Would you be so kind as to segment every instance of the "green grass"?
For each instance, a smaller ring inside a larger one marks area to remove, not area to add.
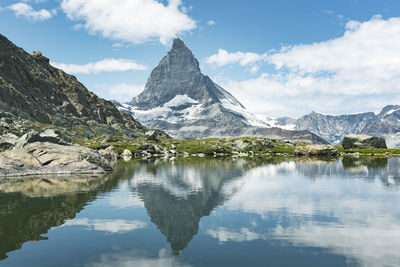
[[[190,154],[196,154],[203,153],[206,155],[213,155],[215,150],[226,151],[223,153],[230,153],[232,150],[232,148],[226,145],[226,139],[209,138],[211,139],[182,140],[164,139],[160,143],[170,149],[176,150],[178,153],[182,153],[186,152]],[[175,146],[175,148],[172,147]]]
[[[245,153],[248,153],[252,151],[257,154],[264,153],[283,153],[292,154],[294,151],[294,146],[293,144],[280,141],[254,137],[242,137],[238,138],[213,138],[190,140],[163,140],[162,143],[166,146],[172,148],[172,144],[176,147],[175,149],[178,153],[182,153],[186,152],[190,154],[197,154],[202,153],[206,155],[213,155],[214,152],[219,153],[230,154],[234,151]],[[271,148],[267,148],[268,144],[270,144]],[[238,142],[242,147],[238,147]]]
[[[72,142],[98,150],[112,145],[121,155],[126,148],[133,153],[139,153],[138,147],[146,144],[157,146],[164,150],[168,151],[173,150],[180,154],[187,153],[192,154],[204,154],[207,156],[212,156],[216,153],[218,154],[222,153],[226,156],[233,155],[232,152],[247,153],[259,157],[266,157],[269,155],[278,155],[282,154],[289,155],[293,155],[296,146],[303,146],[308,144],[302,143],[291,143],[278,140],[254,137],[222,138],[213,138],[189,140],[169,139],[163,139],[158,141],[150,140],[143,137],[129,139],[116,136],[110,138],[114,141],[107,141],[104,135],[93,139],[79,138],[75,138]],[[400,156],[400,149],[354,149],[346,150],[341,146],[335,146],[340,152],[351,153],[359,152],[361,156],[387,156],[387,153]]]
[[[52,127],[52,125],[51,124],[47,124],[35,122],[33,125],[33,129],[39,132],[42,132]]]

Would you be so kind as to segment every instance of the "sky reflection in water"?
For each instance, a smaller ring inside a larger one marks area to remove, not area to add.
[[[355,159],[347,158],[336,161],[313,160],[259,159],[187,159],[172,161],[155,160],[121,162],[112,176],[97,178],[36,178],[14,181],[9,180],[0,182],[0,266],[211,266],[267,266],[398,266],[400,262],[400,205],[400,190],[400,162],[399,158],[381,159]]]

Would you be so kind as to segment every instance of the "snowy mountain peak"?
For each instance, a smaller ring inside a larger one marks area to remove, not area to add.
[[[394,113],[398,113],[400,110],[400,105],[389,105],[385,106],[379,114],[378,116],[381,118],[383,118],[389,115],[392,115]]]
[[[179,107],[174,107],[174,111],[180,110],[184,114],[188,114],[182,111],[190,108],[193,112],[193,106],[197,107],[199,115],[203,112],[207,116],[211,115],[206,110],[217,110],[222,113],[229,113],[230,116],[234,116],[245,125],[253,126],[268,127],[268,124],[263,122],[253,115],[245,110],[244,106],[232,95],[214,82],[207,76],[203,75],[200,70],[198,61],[180,38],[176,38],[173,42],[172,48],[159,64],[152,72],[148,80],[144,91],[136,97],[128,104],[132,106],[131,111],[135,110],[137,114],[141,114],[146,111],[152,111],[151,114],[157,114],[156,110],[170,108],[169,103],[174,100],[188,101]]]
[[[132,115],[145,125],[149,127],[164,130],[173,137],[186,139],[212,137],[250,136],[254,135],[269,136],[275,138],[285,135],[286,140],[292,140],[296,138],[302,141],[306,141],[310,139],[324,142],[308,132],[293,133],[278,129],[271,130],[270,125],[246,110],[244,106],[232,95],[214,82],[207,76],[202,74],[197,60],[191,51],[185,44],[182,39],[177,38],[173,41],[172,48],[153,70],[146,84],[144,91],[128,103],[119,106],[119,109]]]

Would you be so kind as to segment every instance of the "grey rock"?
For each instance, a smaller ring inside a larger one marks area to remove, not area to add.
[[[88,148],[75,145],[63,145],[45,142],[32,142],[24,145],[23,147],[10,149],[0,153],[0,176],[20,176],[44,174],[75,174],[80,173],[97,174],[101,174],[112,170],[109,161],[103,157],[96,151]]]
[[[233,144],[233,148],[238,150],[242,150],[246,149],[249,145],[249,143],[246,143],[242,140],[236,140]]]
[[[66,143],[60,139],[54,130],[47,130],[44,132],[39,134],[37,131],[31,131],[19,138],[15,144],[15,148],[22,149],[25,145],[36,142],[47,142],[55,144],[61,144],[66,145]]]
[[[115,163],[118,159],[118,153],[114,147],[112,146],[110,146],[105,149],[102,149],[98,151],[99,154],[105,158],[111,163]]]
[[[15,148],[17,149],[21,149],[26,145],[30,143],[42,141],[40,140],[42,139],[40,135],[37,131],[30,131],[18,139],[16,143],[15,144]]]
[[[150,154],[154,154],[158,151],[157,150],[155,146],[150,144],[145,144],[141,146],[137,149],[137,150],[141,152],[145,152]]]
[[[343,139],[342,145],[344,149],[362,149],[381,148],[387,148],[387,146],[384,138],[376,137],[365,135],[358,134],[354,134],[352,135],[346,135]]]
[[[121,155],[121,157],[132,157],[133,155],[131,151],[127,149],[125,149]]]
[[[11,147],[15,145],[18,139],[19,138],[15,135],[11,133],[7,133],[3,135],[2,135],[0,139],[0,148],[7,148]]]
[[[339,156],[339,150],[334,147],[331,145],[307,145],[303,146],[296,146],[294,153],[295,155],[304,156],[329,156],[327,157],[334,156]]]
[[[171,139],[171,137],[163,131],[157,129],[153,129],[146,132],[145,134],[149,140],[153,140],[158,141],[162,139]]]

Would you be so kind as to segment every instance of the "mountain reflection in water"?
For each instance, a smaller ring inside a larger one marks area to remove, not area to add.
[[[32,256],[34,245],[20,248],[26,242],[36,240],[46,248],[46,242],[57,248],[57,235],[68,234],[72,238],[58,242],[70,242],[74,249],[63,252],[79,254],[76,259],[72,257],[68,263],[58,262],[56,255],[49,261],[58,266],[80,265],[91,266],[125,265],[129,264],[175,266],[200,265],[265,266],[266,261],[270,265],[331,266],[397,266],[400,260],[397,248],[400,244],[400,208],[397,204],[400,200],[400,160],[396,158],[345,158],[338,160],[270,158],[266,159],[247,158],[225,159],[209,159],[186,158],[173,161],[160,159],[121,161],[111,175],[100,177],[53,178],[45,177],[0,181],[0,265],[19,266],[27,260],[24,255],[30,255],[30,266],[41,266],[40,255]],[[85,247],[74,239],[79,237],[90,236],[90,242],[96,243],[96,249],[91,249],[90,257],[85,255]],[[171,256],[163,243],[160,232],[170,245]],[[39,254],[46,255],[46,251],[39,250]]]

